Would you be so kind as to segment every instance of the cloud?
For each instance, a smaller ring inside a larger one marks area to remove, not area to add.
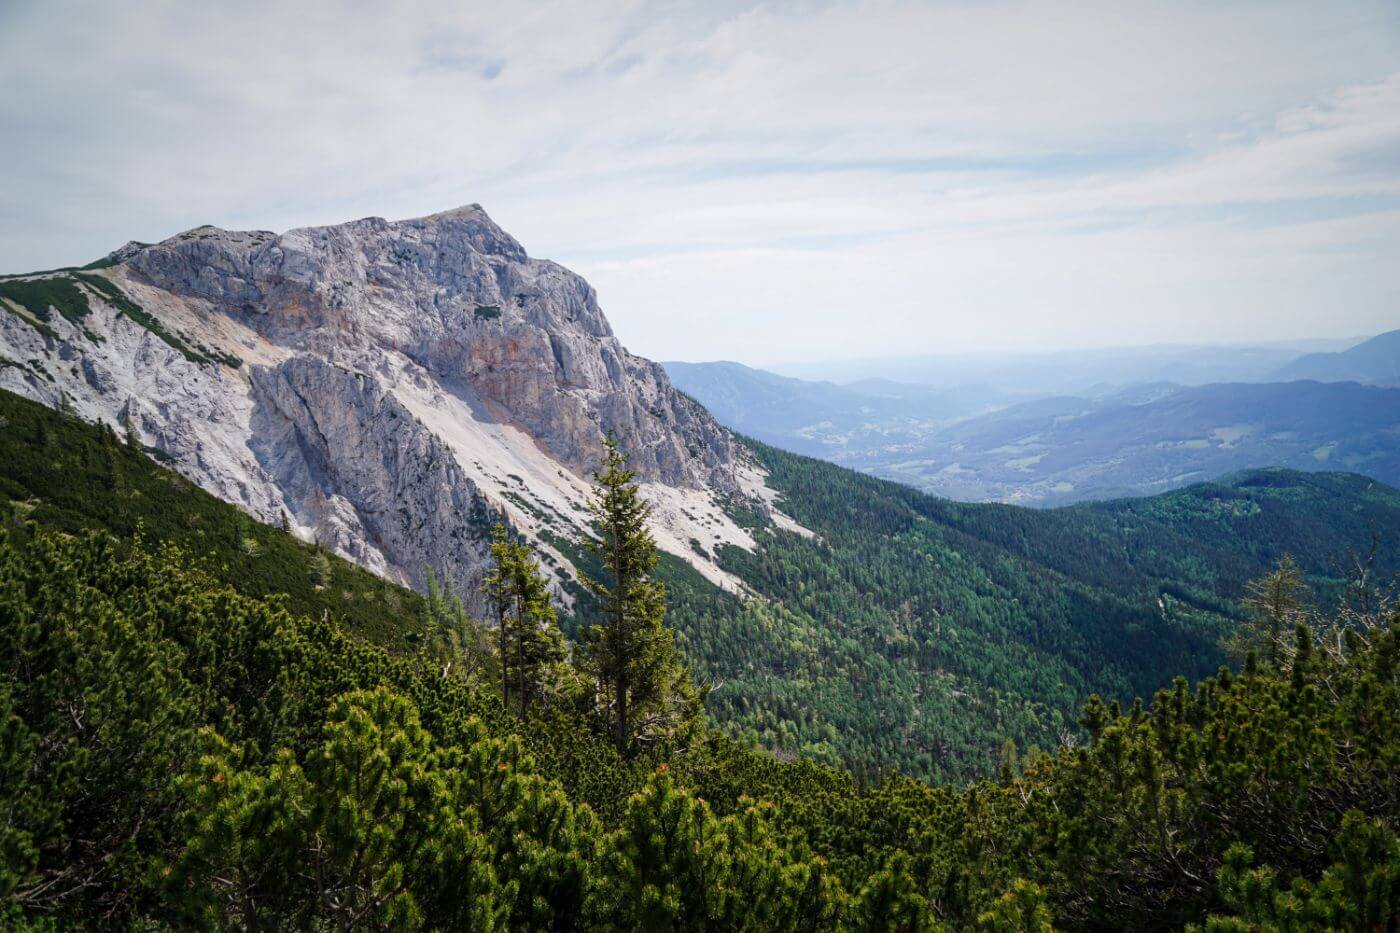
[[[647,355],[775,360],[935,350],[1362,333],[1394,323],[1400,264],[1395,199],[1400,198],[1400,17],[1390,3],[907,3],[867,1],[799,4],[591,3],[6,4],[0,14],[0,178],[0,270],[13,271],[89,259],[130,238],[153,239],[202,223],[277,229],[375,214],[398,218],[479,200],[530,249],[590,275],[620,336]]]

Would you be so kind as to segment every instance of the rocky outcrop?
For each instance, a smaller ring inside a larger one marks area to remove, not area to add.
[[[552,262],[533,259],[477,205],[395,224],[374,217],[333,227],[299,229],[285,234],[229,232],[205,226],[136,252],[125,263],[141,280],[176,294],[203,299],[275,343],[318,354],[350,356],[375,348],[399,352],[439,379],[463,383],[497,416],[521,425],[557,457],[576,470],[589,469],[600,461],[602,436],[608,429],[627,439],[634,467],[644,479],[691,487],[735,488],[732,444],[725,432],[676,393],[658,364],[631,355],[613,335],[591,287],[580,277]]]
[[[81,319],[52,313],[42,322],[0,292],[0,385],[124,430],[128,425],[195,482],[270,522],[280,522],[383,574],[420,586],[428,568],[470,598],[479,591],[490,525],[501,519],[536,541],[562,582],[572,571],[557,542],[585,534],[590,472],[600,463],[606,432],[617,434],[656,509],[657,540],[720,585],[741,587],[708,557],[721,542],[752,547],[751,537],[725,514],[721,503],[753,486],[729,436],[700,406],[676,392],[659,365],[630,354],[614,336],[590,285],[556,263],[532,258],[476,205],[394,223],[376,218],[279,234],[200,227],[156,244],[129,243],[109,256],[98,272],[45,274],[69,279],[91,307]]]
[[[322,543],[366,566],[398,576],[421,588],[429,568],[441,579],[455,580],[465,592],[478,592],[488,555],[491,526],[505,516],[491,506],[480,488],[466,476],[450,449],[427,429],[374,377],[338,367],[314,356],[296,356],[277,366],[254,368],[250,447],[294,514],[317,529]]]

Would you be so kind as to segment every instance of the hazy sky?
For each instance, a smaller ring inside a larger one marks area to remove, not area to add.
[[[1353,335],[1400,327],[1400,3],[1380,2],[1156,3],[1107,2],[591,3],[36,2],[0,0],[0,272],[85,262],[132,238],[154,240],[202,223],[280,230],[371,215],[402,218],[478,201],[534,255],[555,259],[588,276],[621,339],[651,358],[732,358],[754,363],[930,352]]]

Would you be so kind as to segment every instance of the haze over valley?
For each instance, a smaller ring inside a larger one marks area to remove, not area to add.
[[[1394,485],[1400,478],[1400,330],[1365,339],[1254,347],[1148,347],[1011,357],[945,357],[820,364],[787,368],[862,377],[842,383],[792,378],[730,362],[664,364],[677,387],[706,405],[725,425],[759,440],[956,499],[1044,506],[1164,491],[1252,467],[1281,466],[1310,471],[1345,469]],[[873,377],[868,373],[884,373],[922,382]]]

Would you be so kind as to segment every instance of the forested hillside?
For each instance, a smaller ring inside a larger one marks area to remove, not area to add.
[[[1125,700],[1149,695],[1176,673],[1203,677],[1224,659],[1218,641],[1235,626],[1243,584],[1291,551],[1309,573],[1323,605],[1335,601],[1350,550],[1367,548],[1373,531],[1400,527],[1400,495],[1359,477],[1263,471],[1154,498],[1046,511],[954,503],[752,443],[789,510],[819,537],[768,530],[753,555],[733,548],[720,556],[764,598],[744,601],[715,589],[682,562],[663,555],[661,572],[682,651],[708,692],[707,708],[718,726],[748,744],[849,768],[869,778],[889,769],[946,783],[992,773],[1007,737],[1021,750],[1050,748],[1077,732],[1077,709],[1093,691]],[[150,542],[173,541],[211,559],[221,578],[251,595],[282,595],[293,613],[334,616],[345,630],[401,654],[421,650],[429,627],[424,599],[250,518],[155,464],[121,437],[13,396],[0,395],[0,492],[18,536],[28,522],[69,532],[84,528],[109,530],[124,540],[141,529]],[[1382,535],[1374,570],[1390,575],[1400,563],[1396,540]],[[572,634],[590,613],[585,598],[579,618],[561,620]],[[597,564],[581,552],[577,562],[597,572]]]
[[[1218,643],[1236,626],[1243,583],[1292,552],[1327,602],[1335,597],[1353,557],[1381,533],[1372,571],[1391,578],[1400,566],[1400,493],[1362,477],[1259,470],[1157,497],[1049,510],[956,503],[749,441],[782,497],[782,506],[817,537],[772,531],[753,555],[733,548],[722,559],[765,598],[746,602],[678,581],[673,584],[674,615],[695,670],[715,683],[709,706],[721,722],[771,748],[861,769],[892,768],[942,781],[990,773],[1003,738],[1046,749],[1073,732],[1077,707],[1094,691],[1125,699],[1150,695],[1175,673],[1204,677],[1224,659]]]
[[[757,752],[694,723],[644,744],[621,742],[593,706],[600,693],[566,688],[604,673],[595,639],[567,662],[541,660],[532,670],[552,687],[517,707],[497,689],[496,668],[467,672],[449,663],[475,650],[446,635],[461,621],[429,605],[420,646],[394,654],[345,632],[346,593],[331,591],[315,562],[289,561],[316,581],[293,612],[284,598],[246,596],[261,584],[174,546],[44,530],[13,500],[0,552],[0,924],[25,928],[439,929],[922,930],[1178,929],[1192,923],[1225,930],[1392,930],[1400,916],[1400,720],[1400,622],[1373,587],[1353,588],[1335,614],[1304,613],[1300,586],[1281,599],[1256,601],[1243,670],[1223,670],[1193,687],[1182,677],[1147,705],[1090,699],[1078,720],[1084,732],[1036,755],[1004,750],[996,778],[954,791],[891,775],[867,787],[840,771]],[[630,623],[665,610],[645,572],[622,588],[608,535],[603,536],[599,600],[626,593]],[[515,583],[541,579],[498,538],[496,577],[519,619],[547,609]],[[43,443],[55,461],[109,447],[129,466],[116,438],[60,448],[22,416],[4,430]],[[160,491],[142,484],[103,494],[122,513]],[[625,471],[614,477],[613,517],[632,515]],[[655,554],[621,522],[618,526],[643,569]],[[644,707],[687,692],[683,668]],[[637,657],[665,659],[664,637]],[[494,658],[509,673],[511,651]]]

